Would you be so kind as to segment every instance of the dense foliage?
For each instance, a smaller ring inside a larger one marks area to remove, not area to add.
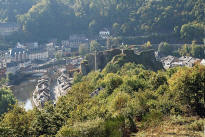
[[[164,117],[175,115],[184,116],[184,115],[205,117],[204,111],[205,71],[205,67],[198,65],[192,68],[173,68],[166,71],[162,71],[154,72],[149,70],[145,70],[143,66],[130,63],[128,63],[121,67],[121,68],[117,65],[108,64],[102,72],[92,72],[83,77],[80,75],[75,74],[75,83],[67,95],[59,99],[55,107],[50,104],[46,105],[43,110],[34,109],[27,112],[23,109],[17,106],[16,106],[2,117],[0,124],[0,136],[38,136],[42,135],[46,136],[55,136],[59,137],[63,136],[72,137],[104,137],[113,136],[111,137],[127,136],[131,132],[136,132],[159,122]],[[200,130],[204,129],[199,125],[200,127],[195,129]]]
[[[11,91],[12,90],[10,90],[7,88],[0,88],[0,115],[8,111],[8,110],[11,106],[11,105],[15,104],[15,100],[13,95]]]
[[[182,56],[190,56],[203,59],[204,57],[205,59],[205,51],[204,53],[205,49],[205,46],[199,45],[198,45],[193,41],[191,45],[186,45],[188,44],[183,45],[179,50],[179,54]]]
[[[16,20],[21,24],[24,38],[28,38],[38,40],[43,40],[56,37],[62,39],[66,38],[71,34],[85,34],[92,37],[96,35],[100,30],[106,27],[112,32],[113,36],[141,36],[141,38],[148,36],[157,34],[158,38],[162,35],[168,35],[168,39],[171,34],[175,34],[175,38],[181,34],[181,38],[189,42],[193,40],[197,40],[201,42],[204,37],[205,6],[205,2],[202,0],[174,0],[170,1],[164,0],[112,0],[39,0],[28,0],[30,1],[20,0],[16,1],[10,0],[1,0],[0,13],[0,19],[3,21],[14,21]]]

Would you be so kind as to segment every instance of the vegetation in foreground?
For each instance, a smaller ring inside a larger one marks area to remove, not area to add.
[[[75,84],[66,96],[60,98],[55,107],[48,103],[43,110],[34,109],[27,112],[22,108],[16,105],[8,112],[2,115],[0,123],[0,136],[4,137],[13,136],[35,136],[78,137],[114,137],[136,135],[134,136],[165,135],[184,135],[203,136],[203,128],[205,120],[204,103],[205,79],[205,67],[198,65],[192,68],[175,68],[164,71],[152,72],[154,71],[147,70],[142,66],[130,63],[127,63],[120,68],[117,64],[108,64],[102,72],[92,72],[83,77],[79,74],[75,74]],[[91,93],[98,88],[101,88],[98,95],[91,96]]]

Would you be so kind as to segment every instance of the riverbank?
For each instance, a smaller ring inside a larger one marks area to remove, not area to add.
[[[32,95],[33,91],[35,88],[37,81],[39,78],[39,76],[35,76],[31,75],[30,77],[27,77],[27,79],[19,82],[18,84],[14,85],[9,85],[9,86],[13,93],[15,98],[17,99],[20,105],[24,104],[24,108],[27,110],[29,110],[33,108]]]

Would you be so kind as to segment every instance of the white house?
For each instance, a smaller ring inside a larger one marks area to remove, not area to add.
[[[31,52],[29,54],[29,59],[32,60],[44,60],[48,59],[49,55],[48,56],[48,51],[44,50],[45,51]]]
[[[105,28],[99,32],[99,37],[103,39],[106,39],[110,37],[110,31],[107,29]]]
[[[205,59],[203,59],[200,63],[200,64],[205,66]]]
[[[46,45],[48,53],[49,58],[50,57],[54,57],[55,53],[55,50],[54,43],[52,42],[48,43]]]
[[[61,43],[61,45],[65,47],[70,45],[68,44],[70,43],[69,40],[62,40]]]
[[[6,62],[6,63],[15,62],[20,62],[24,61],[28,59],[28,55],[27,50],[26,50],[22,48],[14,48],[10,50],[8,51],[10,52],[5,53],[4,57]]]
[[[29,60],[44,60],[48,59],[49,55],[48,51],[46,47],[47,46],[41,45],[39,45],[34,43],[32,47],[28,49],[28,52]]]

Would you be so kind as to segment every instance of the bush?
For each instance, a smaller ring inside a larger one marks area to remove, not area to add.
[[[102,84],[105,88],[109,96],[111,94],[115,88],[120,87],[118,86],[122,84],[122,82],[123,82],[121,77],[115,74],[111,73],[110,73],[105,76],[103,82],[102,80]]]
[[[194,121],[194,122],[189,125],[189,129],[191,130],[198,131],[203,131],[204,129],[204,127],[205,121],[201,119],[201,120]]]
[[[117,118],[116,119],[112,119],[104,121],[101,119],[97,119],[85,122],[83,122],[75,123],[74,125],[70,126],[66,126],[62,127],[60,131],[57,133],[56,137],[118,137],[122,136],[123,130],[123,119]]]
[[[171,93],[172,91],[175,97],[175,102],[182,105],[186,107],[186,110],[182,110],[187,113],[191,112],[193,114],[197,114],[201,116],[205,116],[204,107],[204,99],[205,83],[204,85],[205,77],[205,66],[202,66],[198,65],[192,68],[185,68],[181,69],[170,78],[168,84],[169,82]]]
[[[57,133],[57,137],[105,137],[105,127],[103,126],[103,122],[105,122],[101,119],[95,119],[95,120],[84,122],[75,123],[74,125],[70,126],[66,126],[62,127],[60,131]]]
[[[120,70],[120,66],[118,64],[108,63],[105,68],[104,68],[102,72],[105,74],[110,73],[116,73]]]
[[[0,115],[4,113],[5,112],[7,112],[10,107],[11,109],[11,105],[15,104],[15,102],[16,102],[13,94],[12,93],[10,89],[5,88],[1,88],[0,91]]]

